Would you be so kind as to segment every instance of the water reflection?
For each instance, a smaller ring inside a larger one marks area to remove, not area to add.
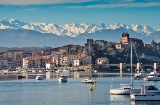
[[[110,95],[110,101],[113,102],[118,102],[125,101],[127,98],[129,101],[130,95]]]
[[[131,101],[131,105],[160,105],[160,101]]]
[[[49,72],[45,72],[45,73],[43,72],[44,77],[47,79],[58,78],[59,76],[59,75],[63,74],[61,75],[66,75],[70,78],[84,78],[89,76],[88,73],[89,72],[77,72],[65,73],[61,72],[63,73]],[[35,78],[38,73],[32,73],[24,72],[26,73],[19,74],[8,74],[0,75],[0,80],[13,80],[17,79],[17,76],[19,75],[23,75],[27,77],[24,79],[35,79]],[[95,73],[96,77],[92,77],[94,78],[97,79],[95,78],[102,77],[128,77],[131,75],[127,73],[120,74],[118,73]]]

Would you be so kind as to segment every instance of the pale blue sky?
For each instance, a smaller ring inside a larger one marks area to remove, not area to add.
[[[7,18],[7,19],[14,18],[15,18],[21,21],[28,22],[32,21],[37,22],[56,23],[54,24],[62,25],[68,23],[93,23],[98,24],[105,23],[106,25],[110,24],[119,23],[124,23],[128,25],[135,24],[145,24],[152,27],[160,29],[160,1],[158,0],[0,0],[0,19]]]

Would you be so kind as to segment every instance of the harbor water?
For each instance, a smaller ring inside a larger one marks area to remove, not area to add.
[[[96,84],[85,84],[81,83],[82,78],[68,78],[68,82],[64,83],[59,83],[57,79],[59,79],[54,77],[52,78],[39,81],[35,79],[35,77],[31,75],[31,78],[23,79],[15,79],[16,75],[8,76],[7,75],[3,76],[1,74],[0,79],[1,77],[0,86],[0,105],[160,105],[160,101],[154,101],[156,102],[148,101],[137,101],[139,102],[130,101],[130,96],[126,95],[110,95],[109,92],[111,86],[118,87],[120,83],[121,84],[130,84],[131,78],[130,80],[130,76],[105,76],[94,78],[98,81],[97,82]],[[155,81],[147,82],[142,79],[143,80],[134,80],[134,86],[139,88],[141,84],[147,84],[145,83],[156,85],[159,89],[160,87],[160,81],[154,82]],[[93,91],[88,90],[91,86],[93,89]]]

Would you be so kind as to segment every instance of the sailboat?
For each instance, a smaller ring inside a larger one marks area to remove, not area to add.
[[[111,87],[110,92],[111,95],[130,95],[131,92],[138,93],[142,90],[139,88],[133,88],[133,79],[132,75],[133,77],[132,63],[132,41],[131,43],[131,63],[130,61],[131,65],[131,84],[120,84],[120,87],[119,88],[115,88]]]
[[[91,69],[89,71],[90,75],[89,73],[89,77],[87,77],[80,82],[82,83],[96,83],[96,80],[92,80],[91,78],[92,74],[92,70],[93,66],[92,68],[93,65],[91,63],[90,67],[91,65]],[[90,52],[90,42],[89,45],[89,55],[91,55]]]
[[[140,65],[140,67],[141,71],[137,73],[137,69],[136,68],[136,72],[133,78],[135,79],[133,80],[139,80],[145,77],[145,73],[143,69],[142,68],[141,64],[137,55],[135,47],[134,46],[135,55],[136,53],[137,60]]]

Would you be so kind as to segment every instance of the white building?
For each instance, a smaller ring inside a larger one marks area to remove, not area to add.
[[[27,58],[23,58],[23,66],[21,67],[26,68],[27,68],[29,64],[28,65],[29,61],[29,57],[25,57]]]
[[[54,63],[50,62],[48,63],[46,63],[46,68],[49,69],[57,67],[56,66]]]
[[[75,67],[80,66],[80,59],[76,59],[78,60],[74,60],[74,66],[77,66]]]

